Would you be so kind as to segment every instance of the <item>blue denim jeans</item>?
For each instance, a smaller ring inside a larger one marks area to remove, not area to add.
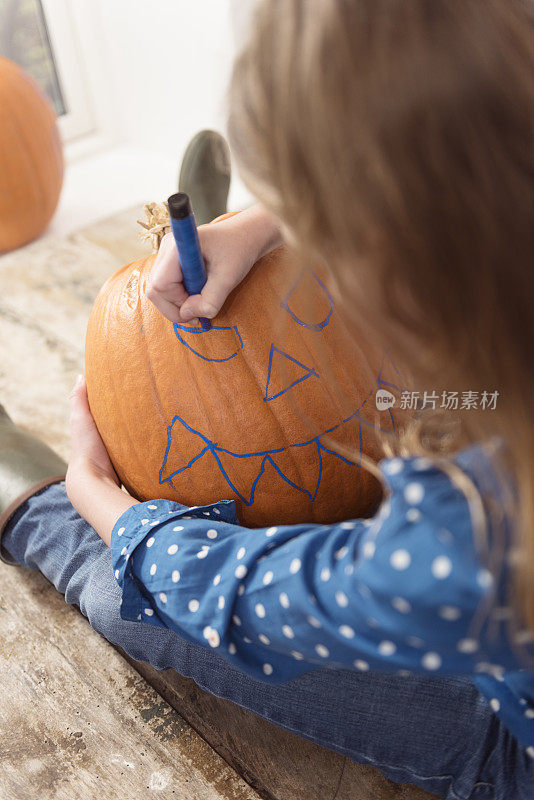
[[[77,605],[95,630],[137,660],[148,662],[157,669],[171,668],[192,679],[204,690],[229,700],[286,729],[351,758],[355,762],[378,767],[392,781],[414,784],[447,800],[532,800],[534,796],[534,762],[497,718],[469,678],[405,677],[331,669],[318,669],[278,687],[268,686],[241,673],[211,649],[188,643],[173,632],[146,624],[123,621],[119,613],[120,593],[113,574],[109,550],[94,531],[75,511],[66,495],[64,482],[44,489],[23,504],[7,526],[1,543],[14,561],[26,567],[40,570],[71,603]]]

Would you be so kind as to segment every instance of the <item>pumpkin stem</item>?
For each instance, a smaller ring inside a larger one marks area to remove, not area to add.
[[[151,242],[155,252],[158,252],[163,236],[171,230],[167,203],[159,204],[152,202],[144,205],[145,221],[141,220],[137,220],[138,223],[144,230],[139,233],[142,240]]]

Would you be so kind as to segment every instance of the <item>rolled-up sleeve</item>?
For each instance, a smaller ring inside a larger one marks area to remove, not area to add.
[[[307,524],[251,529],[239,525],[232,500],[192,509],[163,499],[135,505],[121,516],[112,530],[111,546],[114,574],[122,590],[121,617],[171,628],[186,639],[213,648],[244,671],[263,680],[279,683],[315,668],[327,666],[393,672],[472,673],[477,661],[491,659],[480,637],[472,635],[472,621],[482,599],[492,591],[492,576],[481,564],[474,545],[470,515],[466,499],[443,472],[421,459],[393,459],[381,463],[389,491],[376,516],[369,520],[351,520],[331,525]]]

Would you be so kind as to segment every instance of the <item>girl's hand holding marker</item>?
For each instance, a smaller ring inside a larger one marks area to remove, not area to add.
[[[215,224],[200,226],[197,230],[199,242],[207,273],[207,281],[199,294],[189,294],[185,285],[174,235],[170,232],[164,236],[153,268],[147,293],[149,298],[170,322],[196,324],[199,317],[213,319],[219,311],[229,294],[246,276],[256,261],[282,243],[279,227],[273,218],[258,204],[235,216],[226,218]]]

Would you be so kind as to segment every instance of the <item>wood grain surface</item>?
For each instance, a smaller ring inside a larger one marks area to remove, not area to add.
[[[154,796],[164,800],[257,800],[258,794],[191,727],[104,639],[94,632],[76,608],[66,604],[63,597],[38,573],[0,564],[0,799],[7,800],[135,800]]]

